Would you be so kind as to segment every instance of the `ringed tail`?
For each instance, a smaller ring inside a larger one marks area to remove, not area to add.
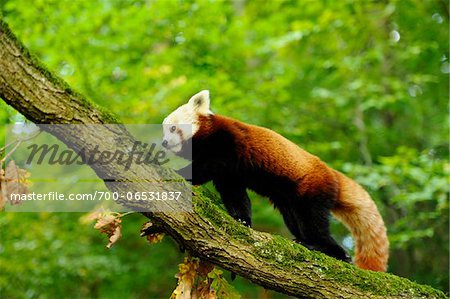
[[[332,210],[332,214],[346,226],[350,231],[356,243],[355,252],[355,265],[359,268],[376,271],[386,271],[389,254],[389,243],[384,222],[374,202],[366,191],[357,183],[341,173],[336,171],[337,176],[341,187],[336,205]]]

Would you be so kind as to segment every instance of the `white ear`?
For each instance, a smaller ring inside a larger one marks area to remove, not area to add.
[[[194,110],[201,114],[209,114],[210,112],[210,102],[209,91],[207,90],[203,90],[196,94],[191,97],[188,103]]]

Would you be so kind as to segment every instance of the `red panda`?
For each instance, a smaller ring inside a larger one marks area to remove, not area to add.
[[[284,137],[269,129],[244,123],[230,118],[213,114],[210,109],[209,91],[204,90],[194,95],[187,104],[183,105],[170,114],[163,122],[164,137],[163,146],[181,156],[185,155],[185,149],[192,145],[192,163],[178,172],[186,178],[192,171],[192,184],[199,185],[212,181],[220,195],[229,215],[251,227],[251,205],[247,192],[248,188],[268,198],[281,213],[286,225],[297,241],[309,249],[317,250],[335,258],[349,262],[351,261],[342,247],[331,237],[329,229],[329,218],[330,212],[350,230],[356,243],[355,265],[361,268],[377,271],[386,271],[389,252],[386,228],[374,202],[363,188],[345,175],[329,167],[317,157],[305,151]],[[181,124],[190,124],[193,130],[187,130]]]

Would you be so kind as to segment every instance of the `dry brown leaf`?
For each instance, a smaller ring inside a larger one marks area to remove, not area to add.
[[[214,265],[211,263],[201,260],[199,262],[199,266],[197,270],[197,273],[200,278],[199,281],[196,291],[198,295],[197,297],[199,298],[210,299],[215,299],[217,298],[215,290],[211,288],[212,279],[208,279],[208,274],[214,269]]]
[[[146,237],[146,238],[150,244],[155,244],[161,242],[165,235],[165,233],[157,233],[155,234],[148,234]]]
[[[95,223],[94,228],[97,229],[101,230],[101,232],[106,232],[111,229],[112,230],[114,230],[114,222],[115,224],[117,218],[115,215],[107,213],[100,213],[97,218],[97,222]],[[120,224],[120,217],[119,219],[118,218]]]
[[[192,296],[194,297],[204,299],[217,299],[216,291],[215,290],[211,288],[211,281],[210,279],[206,279],[202,281],[195,290],[195,295]]]
[[[28,187],[30,183],[28,179],[30,174],[27,170],[18,168],[12,159],[8,164],[4,172],[4,174],[1,188],[2,192],[3,201],[9,201],[11,205],[22,203],[20,200],[13,200],[10,198],[11,194],[17,194],[21,195],[29,193]]]
[[[19,192],[19,175],[17,167],[14,161],[12,159],[8,164],[5,171],[6,187],[6,189],[9,197],[10,194],[18,194]]]
[[[144,223],[140,231],[141,232],[141,236],[145,236],[148,241],[150,244],[154,244],[159,243],[164,237],[165,235],[166,234],[161,232],[149,233],[150,230],[149,230],[153,225],[154,224],[150,221],[148,221]]]
[[[177,287],[172,294],[171,299],[217,299],[216,291],[211,287],[212,279],[207,276],[214,268],[213,264],[188,256],[187,256],[182,264],[179,265],[179,272],[176,276],[178,279],[178,283]]]
[[[97,218],[97,221],[93,228],[100,230],[100,232],[106,234],[109,238],[109,243],[105,246],[109,249],[120,239],[121,235],[121,215],[116,213],[100,213]]]
[[[176,277],[178,280],[178,284],[176,288],[171,295],[170,299],[192,299],[192,289],[194,284],[194,280],[196,276],[196,273],[199,263],[198,259],[186,256],[183,263],[179,264],[179,271]]]
[[[121,227],[120,225],[116,227],[113,233],[109,238],[109,243],[105,246],[109,249],[120,239],[122,235],[121,234]]]

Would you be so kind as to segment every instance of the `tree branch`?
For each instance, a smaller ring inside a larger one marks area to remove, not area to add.
[[[210,199],[215,197],[196,188],[193,199],[194,213],[143,213],[161,227],[192,254],[238,274],[263,287],[298,297],[323,298],[446,298],[443,293],[428,286],[423,286],[393,275],[362,270],[350,265],[309,250],[284,238],[249,229],[234,220]],[[38,124],[99,124],[118,123],[115,117],[75,92],[64,82],[53,75],[42,66],[37,59],[33,58],[12,33],[5,22],[0,19],[0,97],[30,120]],[[103,129],[85,133],[75,132],[63,134],[57,130],[52,131],[59,139],[73,148],[78,148],[98,146],[100,151],[104,148],[111,148],[109,143],[124,139],[126,144],[116,144],[117,148],[132,144],[133,139],[123,127],[115,129]],[[108,174],[115,177],[129,179],[152,176],[158,178],[166,169],[144,165],[133,165],[129,171],[124,172],[114,165],[101,165],[93,168],[101,178]],[[129,191],[130,186],[125,184],[106,184],[112,191],[123,190]],[[145,191],[145,185],[133,184],[133,191]]]

